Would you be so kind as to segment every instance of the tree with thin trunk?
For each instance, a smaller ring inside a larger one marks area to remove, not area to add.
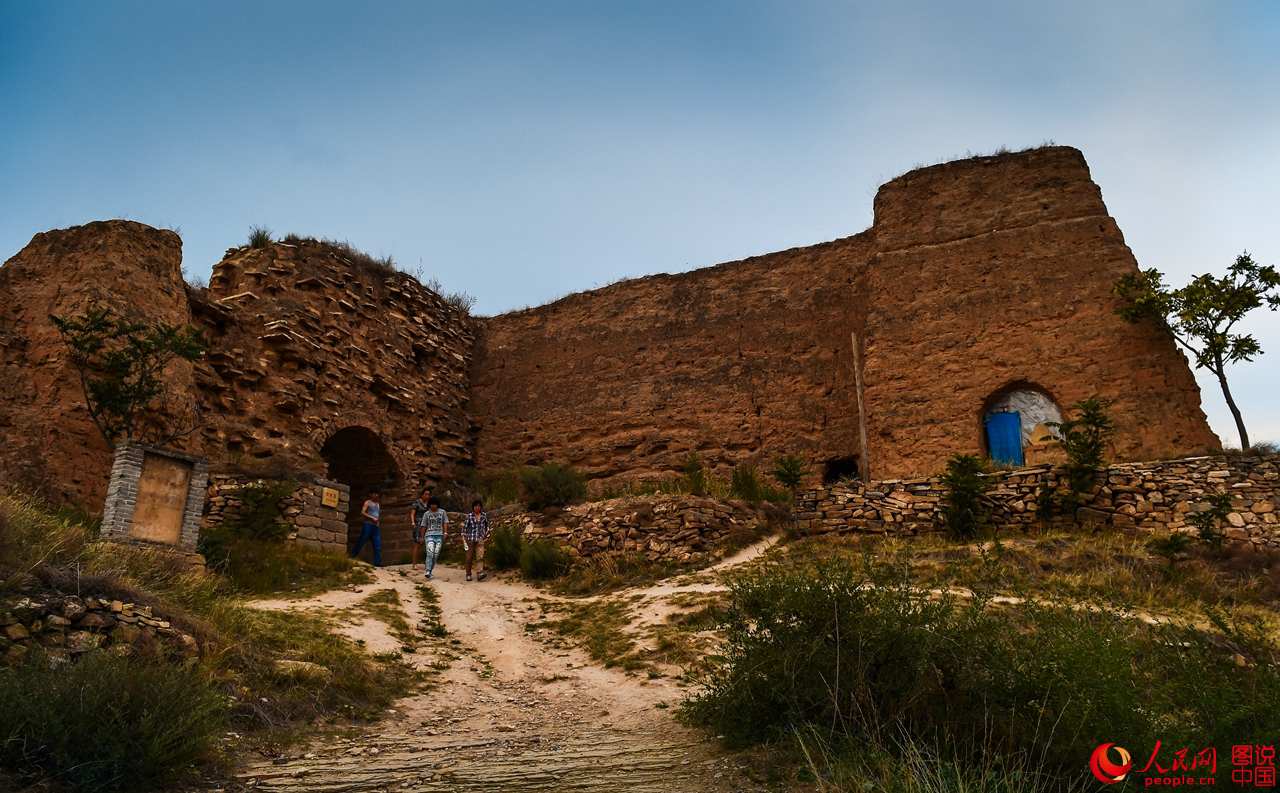
[[[1241,254],[1223,278],[1208,274],[1196,276],[1186,286],[1176,289],[1165,286],[1161,272],[1154,268],[1123,276],[1114,290],[1124,303],[1117,312],[1128,321],[1152,320],[1161,325],[1192,358],[1196,367],[1209,370],[1216,376],[1239,433],[1241,449],[1247,451],[1251,446],[1242,416],[1229,388],[1226,375],[1226,365],[1252,360],[1263,352],[1253,335],[1233,332],[1240,321],[1252,310],[1264,306],[1272,310],[1280,309],[1280,275],[1275,267],[1258,265],[1246,251]]]
[[[195,431],[199,424],[199,413],[195,408],[188,426],[174,426],[168,399],[170,392],[166,371],[173,360],[195,361],[203,355],[205,348],[203,339],[195,328],[137,321],[119,315],[109,308],[94,305],[78,315],[50,317],[67,347],[71,363],[79,375],[89,416],[109,446],[114,448],[119,441],[139,440],[162,445]]]

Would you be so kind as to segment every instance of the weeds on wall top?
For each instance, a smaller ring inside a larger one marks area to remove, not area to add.
[[[272,233],[270,229],[264,226],[255,225],[251,227],[248,239],[248,246],[255,249],[262,249],[271,245],[274,241]]]

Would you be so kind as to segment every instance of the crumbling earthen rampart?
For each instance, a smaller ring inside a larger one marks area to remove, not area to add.
[[[1127,324],[1115,316],[1111,285],[1137,265],[1077,149],[1053,147],[939,165],[908,173],[879,189],[873,228],[851,237],[674,275],[651,276],[572,296],[538,308],[473,321],[428,288],[342,246],[307,239],[232,249],[214,269],[208,290],[190,290],[181,277],[181,241],[175,233],[114,220],[39,234],[0,271],[0,480],[99,508],[111,457],[86,415],[79,383],[49,317],[104,302],[131,316],[201,327],[210,345],[205,360],[171,368],[174,414],[200,407],[201,431],[176,441],[180,449],[210,457],[213,472],[320,477],[348,484],[353,512],[372,488],[383,489],[388,540],[408,540],[405,510],[417,483],[450,478],[473,463],[483,469],[555,460],[576,465],[598,481],[670,477],[693,451],[714,469],[795,452],[810,462],[810,476],[888,478],[936,471],[951,453],[985,451],[983,416],[1012,389],[1026,390],[1054,411],[1093,394],[1112,400],[1118,459],[1159,459],[1216,449],[1188,366],[1171,341],[1151,327]]]
[[[913,171],[882,186],[875,200],[875,225],[856,237],[684,273],[630,281],[485,321],[475,361],[472,409],[481,428],[475,454],[481,467],[556,459],[582,467],[597,477],[637,477],[674,472],[690,450],[722,468],[747,459],[765,463],[783,453],[798,453],[812,464],[811,476],[849,474],[852,460],[865,479],[933,472],[951,454],[984,452],[983,409],[1011,387],[1041,391],[1062,408],[1094,394],[1111,400],[1120,459],[1156,459],[1219,448],[1199,406],[1199,392],[1181,353],[1153,327],[1132,325],[1116,316],[1112,285],[1137,266],[1078,150],[1053,146],[1016,154],[976,158]]]

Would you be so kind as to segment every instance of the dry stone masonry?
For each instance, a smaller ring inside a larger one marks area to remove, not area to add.
[[[281,500],[279,507],[282,520],[293,528],[290,538],[305,547],[345,554],[347,547],[347,515],[350,505],[349,487],[339,482],[320,479],[307,482],[293,482],[294,491]],[[239,494],[246,485],[272,485],[277,480],[266,480],[242,474],[216,474],[210,477],[201,531],[219,526],[225,521],[237,514],[242,505]],[[332,505],[325,503],[325,490],[331,491]]]
[[[1207,508],[1207,498],[1220,492],[1230,494],[1232,507],[1223,530],[1228,538],[1261,546],[1280,547],[1280,517],[1275,510],[1280,502],[1280,456],[1258,457],[1201,457],[1149,463],[1121,463],[1100,471],[1095,488],[1074,519],[1082,523],[1146,532],[1191,531],[1186,519],[1188,514]],[[864,483],[852,482],[805,491],[797,500],[796,513],[798,530],[809,535],[837,532],[913,534],[944,531],[941,515],[946,489],[940,478],[929,477]],[[1041,467],[990,474],[991,488],[987,494],[996,524],[1004,531],[1028,530],[1046,523],[1039,513],[1039,497],[1042,491],[1065,487],[1065,477],[1061,468]]]
[[[559,543],[574,557],[637,556],[647,560],[680,563],[703,562],[722,556],[725,551],[765,535],[785,518],[785,511],[775,507],[693,496],[644,496],[613,499],[573,506],[552,517],[524,513],[507,519],[517,521],[527,539],[552,539]]]

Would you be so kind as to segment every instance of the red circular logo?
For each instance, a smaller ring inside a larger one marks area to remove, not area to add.
[[[1090,770],[1099,781],[1105,784],[1115,784],[1124,780],[1132,767],[1131,757],[1129,752],[1124,748],[1112,743],[1104,743],[1095,748],[1090,757]],[[1115,752],[1113,757],[1118,758],[1118,762],[1113,761],[1111,752]]]

